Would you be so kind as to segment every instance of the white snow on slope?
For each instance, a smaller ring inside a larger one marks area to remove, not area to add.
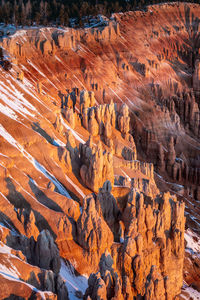
[[[0,274],[4,274],[12,276],[16,278],[19,278],[19,273],[16,267],[9,261],[10,253],[9,247],[5,246],[5,245],[3,246],[1,242],[0,249],[0,253],[5,254],[9,254],[4,256],[3,257],[3,263],[5,264],[0,264]]]
[[[0,29],[3,33],[5,36],[8,31],[9,31],[10,34],[14,34],[16,31],[16,26],[11,24],[6,25],[5,23],[0,23]]]
[[[56,138],[56,139],[53,140],[53,145],[58,146],[64,147],[67,145],[61,141],[61,140]]]
[[[29,111],[27,108],[34,110],[36,109],[32,106],[30,104],[23,96],[21,93],[17,92],[15,93],[12,89],[8,88],[9,85],[6,86],[3,82],[1,82],[0,89],[1,100],[3,100],[13,111],[13,109],[17,112],[23,115],[27,115],[32,117],[36,116],[30,112]]]
[[[61,119],[62,123],[66,129],[70,130],[76,139],[80,142],[84,144],[85,144],[85,141],[80,137],[78,133],[77,133],[68,125],[62,120],[64,119]]]
[[[181,298],[181,299],[188,300],[190,299],[195,300],[200,300],[200,292],[199,292],[191,287],[186,285],[185,283],[182,289]]]
[[[71,197],[67,191],[57,179],[42,166],[38,161],[34,160],[34,162],[33,162],[36,168],[46,176],[44,177],[46,177],[51,181],[52,181],[57,188],[60,193],[61,194],[69,198],[71,198]]]
[[[122,172],[126,178],[130,181],[131,181],[131,178],[121,169]]]
[[[15,87],[11,82],[10,80],[7,80],[12,89],[13,90],[9,89],[14,95],[17,99],[17,100],[22,101],[22,104],[28,108],[34,111],[36,111],[36,109],[30,102],[26,100],[21,92],[15,88]],[[8,85],[3,85],[6,87],[8,87]]]
[[[186,249],[190,250],[194,253],[196,253],[200,255],[200,240],[199,236],[195,233],[189,228],[185,231],[184,237],[186,241],[187,245],[186,243]]]
[[[4,105],[0,103],[0,112],[7,116],[8,117],[14,120],[17,120],[17,116],[14,111],[7,106],[4,106]]]
[[[9,247],[0,241],[0,253],[8,254],[12,254],[11,253],[12,248]]]
[[[15,282],[19,282],[26,286],[30,288],[34,291],[40,294],[42,300],[48,299],[45,297],[45,293],[47,295],[49,294],[50,296],[52,293],[47,291],[46,290],[44,295],[44,292],[43,292],[39,290],[35,287],[30,284],[27,283],[21,280],[17,277],[3,271],[0,271],[0,275],[11,282],[13,281]]]
[[[16,148],[30,161],[32,165],[46,177],[51,181],[52,181],[57,188],[60,194],[61,194],[69,198],[71,198],[69,194],[62,184],[49,172],[46,170],[44,166],[43,166],[26,151],[5,129],[0,123],[0,135],[12,145]]]
[[[84,199],[85,195],[79,187],[65,174],[65,176],[67,180],[78,192]]]
[[[117,97],[121,102],[124,102],[120,96],[110,87],[109,88]],[[104,82],[105,82],[105,81],[104,80]]]
[[[23,149],[10,134],[6,131],[4,127],[0,124],[0,135],[12,145],[15,147],[21,152],[23,151]]]
[[[23,37],[23,34],[24,36],[27,32],[27,31],[22,29],[20,30],[16,30],[16,32],[11,36],[16,38],[17,37]]]
[[[0,274],[3,274],[12,276],[16,278],[19,278],[19,274],[15,266],[13,265],[8,268],[8,267],[5,266],[7,265],[0,264]]]
[[[67,287],[69,295],[69,299],[72,300],[77,300],[81,298],[76,297],[75,293],[77,292],[75,291],[81,291],[84,296],[84,294],[88,286],[88,278],[85,276],[84,275],[76,276],[74,270],[73,266],[65,263],[64,260],[61,260],[61,266],[60,275],[65,279],[66,283],[65,283]]]
[[[59,62],[63,64],[60,58],[56,55],[55,54],[55,59],[59,61]]]
[[[41,71],[40,71],[38,67],[33,64],[30,60],[27,60],[28,63],[38,72],[41,76],[46,77],[46,75]]]
[[[51,85],[57,90],[57,88],[47,77],[44,73],[40,71],[38,67],[37,67],[29,60],[27,60],[28,63],[42,76],[46,78]]]
[[[46,105],[41,101],[40,100],[34,93],[33,95],[33,92],[29,90],[29,89],[25,87],[25,85],[20,82],[21,81],[16,80],[17,85],[22,89],[29,95],[43,106],[50,111],[50,110],[47,105]]]

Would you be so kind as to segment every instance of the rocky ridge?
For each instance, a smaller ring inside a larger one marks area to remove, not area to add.
[[[1,42],[4,52],[12,62],[13,68],[8,73],[2,69],[0,76],[1,152],[0,156],[1,210],[0,216],[2,250],[7,246],[12,248],[13,255],[2,254],[2,266],[6,259],[19,266],[20,275],[12,271],[13,281],[1,271],[2,282],[11,290],[19,297],[30,297],[38,289],[35,295],[39,298],[42,290],[51,292],[42,294],[47,299],[67,299],[71,291],[58,274],[63,274],[60,257],[74,267],[78,273],[89,275],[88,285],[78,293],[80,297],[95,299],[132,299],[139,296],[148,299],[172,299],[180,293],[183,281],[184,251],[184,228],[185,224],[184,209],[186,204],[187,225],[198,235],[199,168],[198,152],[199,142],[199,92],[198,87],[199,75],[199,5],[176,4],[152,6],[145,12],[131,12],[113,15],[113,21],[103,28],[82,30],[49,28],[22,30]],[[185,270],[184,279],[189,285],[194,283],[194,272],[189,276]],[[14,289],[16,279],[20,277],[19,290]],[[199,282],[195,279],[194,289],[199,289]],[[184,265],[192,263],[190,255]]]

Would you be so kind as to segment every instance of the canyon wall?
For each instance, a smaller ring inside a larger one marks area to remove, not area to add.
[[[198,202],[200,198],[199,181],[200,175],[199,152],[200,119],[199,104],[199,20],[200,8],[197,4],[174,4],[149,6],[146,12],[140,11],[114,14],[107,27],[86,29],[50,28],[23,29],[0,41],[4,55],[12,64],[12,70],[6,71],[1,66],[0,83],[0,170],[1,174],[0,185],[1,262],[8,269],[0,271],[1,280],[10,292],[8,296],[29,297],[35,293],[38,298],[42,295],[47,299],[65,299],[77,296],[86,299],[131,299],[135,297],[149,299],[174,299],[181,291],[183,279],[190,284],[194,277],[194,270],[184,269],[184,245],[185,211],[187,228],[199,235],[199,213]],[[76,279],[85,285],[77,284],[73,290],[68,280],[74,271]],[[185,267],[189,265],[191,257],[187,256]],[[10,274],[8,270],[12,264],[16,267]],[[199,289],[199,283],[196,279],[195,288]]]

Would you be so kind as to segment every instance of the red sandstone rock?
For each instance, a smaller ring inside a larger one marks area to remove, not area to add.
[[[198,156],[200,130],[198,78],[199,68],[199,29],[198,25],[199,5],[175,3],[171,5],[165,4],[151,7],[145,12],[140,11],[114,15],[114,19],[107,27],[100,29],[77,30],[71,29],[65,31],[53,28],[31,29],[2,40],[2,44],[5,50],[18,65],[14,65],[12,72],[7,74],[2,70],[0,78],[0,110],[1,116],[0,139],[0,184],[1,188],[0,221],[5,227],[1,232],[2,242],[13,247],[12,253],[24,262],[34,263],[34,256],[40,266],[58,272],[58,250],[54,243],[55,240],[62,256],[71,261],[80,274],[91,273],[87,298],[128,299],[141,295],[147,299],[173,299],[180,291],[183,280],[182,276],[184,253],[184,204],[178,200],[184,197],[189,225],[198,230],[199,209],[197,200],[199,200],[200,168]],[[20,262],[19,269],[24,270],[23,282],[13,283],[1,276],[1,281],[7,289],[22,297],[29,297],[34,288],[26,287],[27,280],[40,289],[51,288],[51,294],[44,293],[45,298],[65,297],[57,291],[65,291],[64,282],[51,271],[28,266]],[[195,259],[186,280],[198,286],[198,278],[194,275],[199,261]],[[178,199],[167,193],[159,193],[173,189]],[[43,282],[39,287],[38,274],[42,274]],[[45,233],[49,229],[52,237]],[[18,266],[16,258],[13,265]],[[84,72],[81,66],[84,61]]]

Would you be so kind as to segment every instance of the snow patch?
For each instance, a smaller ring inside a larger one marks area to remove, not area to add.
[[[4,106],[4,105],[0,103],[0,112],[7,116],[8,117],[14,120],[17,120],[17,116],[13,110],[7,106]]]
[[[75,184],[74,183],[66,174],[65,176],[67,180],[76,190],[84,199],[85,195],[79,187]]]
[[[131,178],[125,173],[127,172],[125,172],[121,169],[122,172],[126,178],[130,181],[131,181]]]
[[[28,115],[32,117],[36,116],[35,115],[28,111],[27,108],[32,110],[34,111],[36,110],[23,96],[19,91],[8,88],[9,85],[13,87],[14,87],[8,80],[8,85],[5,85],[2,81],[0,87],[1,98],[10,108],[9,114],[11,113],[11,109],[13,109],[17,112],[23,115]],[[5,109],[4,107],[4,111],[5,113]],[[13,117],[13,112],[12,115]]]
[[[76,139],[80,142],[84,144],[85,144],[85,141],[84,140],[80,138],[79,134],[75,131],[68,125],[64,122],[62,118],[61,119],[62,123],[66,129],[70,130]]]
[[[60,274],[63,278],[65,281],[66,286],[68,290],[70,300],[76,300],[81,299],[75,296],[76,291],[81,291],[84,296],[84,294],[88,286],[88,278],[86,275],[82,275],[76,276],[75,273],[74,267],[69,263],[66,264],[63,259],[62,261],[61,259],[61,267]]]
[[[33,286],[21,280],[17,277],[13,276],[12,274],[6,273],[2,271],[2,273],[0,270],[0,275],[6,279],[12,281],[16,282],[20,282],[26,286],[27,286],[33,290],[35,292],[39,293],[41,297],[42,300],[44,300],[48,298],[44,295],[50,295],[48,296],[52,295],[52,292],[48,292],[48,291],[43,292],[39,290]]]
[[[11,254],[11,251],[12,249],[6,245],[1,242],[0,243],[0,253],[7,254]]]
[[[3,265],[4,264],[0,264],[0,274],[14,276],[12,277],[19,278],[19,273],[15,266],[14,265],[10,265],[8,268],[5,264]],[[8,263],[10,264],[9,260]]]
[[[183,298],[185,300],[192,299],[196,300],[200,300],[200,293],[196,290],[191,287],[186,285],[185,283],[184,286],[182,288],[181,298]]]
[[[62,185],[51,173],[46,170],[44,166],[43,166],[35,159],[25,150],[23,148],[5,129],[0,123],[0,135],[12,145],[16,148],[33,164],[35,168],[39,171],[46,177],[51,181],[52,181],[57,188],[60,194],[61,194],[69,198],[71,198],[71,197],[67,191]]]
[[[57,91],[57,88],[47,77],[44,73],[40,71],[38,67],[33,64],[30,60],[27,60],[27,61],[40,75],[48,80],[48,81]]]
[[[46,176],[44,177],[46,177],[52,181],[57,188],[60,194],[61,194],[71,199],[71,197],[67,191],[57,179],[42,166],[38,161],[34,160],[33,162],[36,168]]]
[[[196,252],[200,254],[200,240],[199,236],[190,229],[188,228],[185,232],[184,238],[185,238],[187,244],[186,245],[186,249],[192,250],[193,253],[197,253]]]

